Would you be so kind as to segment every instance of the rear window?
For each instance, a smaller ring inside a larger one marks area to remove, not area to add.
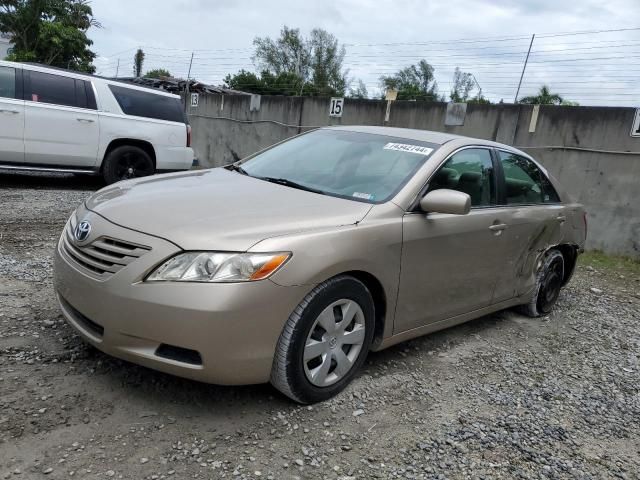
[[[185,119],[180,100],[176,98],[156,94],[114,85],[109,85],[110,89],[124,113],[128,115],[185,123]]]
[[[13,99],[16,98],[16,72],[14,68],[0,66],[0,97]]]
[[[91,88],[90,82],[63,76],[34,71],[27,72],[27,82],[25,99],[30,101],[65,106],[89,109],[96,109],[96,104],[95,97]]]

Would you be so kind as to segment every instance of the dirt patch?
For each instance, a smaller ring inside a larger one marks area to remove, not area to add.
[[[96,180],[66,176],[0,175],[0,478],[115,478],[138,479],[183,478],[493,478],[637,478],[640,467],[640,271],[633,262],[619,264],[594,256],[585,257],[552,316],[533,321],[508,310],[373,354],[353,385],[333,400],[307,408],[293,404],[269,386],[221,387],[191,382],[113,359],[82,343],[61,318],[52,292],[51,251],[71,210],[100,185]]]

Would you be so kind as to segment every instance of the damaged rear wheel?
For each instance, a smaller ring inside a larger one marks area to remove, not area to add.
[[[528,316],[535,317],[546,315],[551,312],[557,301],[561,289],[563,285],[564,273],[564,257],[560,251],[554,249],[547,251],[542,259],[536,275],[536,284],[531,298],[528,303],[518,307],[519,311]]]

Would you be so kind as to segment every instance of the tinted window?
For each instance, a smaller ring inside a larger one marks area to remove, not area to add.
[[[546,176],[532,161],[524,157],[503,151],[499,151],[499,155],[505,178],[505,199],[507,204],[526,204],[555,203],[559,202],[559,198],[555,190]]]
[[[321,191],[325,194],[374,203],[384,202],[395,194],[427,159],[438,145],[407,139],[356,132],[321,129],[292,139],[255,156],[241,165],[251,176],[261,177],[269,177],[288,180]]]
[[[463,150],[453,155],[434,175],[430,181],[428,191],[444,188],[460,191],[469,194],[472,206],[487,206],[495,203],[495,181],[493,173],[493,165],[490,151],[486,149],[476,149],[472,148]]]
[[[57,75],[39,72],[29,71],[30,85],[30,91],[27,92],[26,99],[31,101],[73,107],[79,106],[76,97],[76,88],[74,79]]]
[[[16,98],[16,89],[15,91],[16,83],[16,72],[14,68],[0,66],[0,97],[9,98]]]
[[[181,103],[179,99],[170,97],[114,85],[108,85],[114,95],[118,103],[125,114],[137,116],[184,123],[185,119],[182,109]]]

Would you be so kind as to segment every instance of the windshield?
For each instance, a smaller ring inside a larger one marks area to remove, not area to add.
[[[242,164],[242,169],[249,175],[278,183],[295,188],[307,189],[319,193],[372,203],[381,203],[394,196],[439,145],[401,138],[340,130],[320,129],[285,142],[255,156]]]

